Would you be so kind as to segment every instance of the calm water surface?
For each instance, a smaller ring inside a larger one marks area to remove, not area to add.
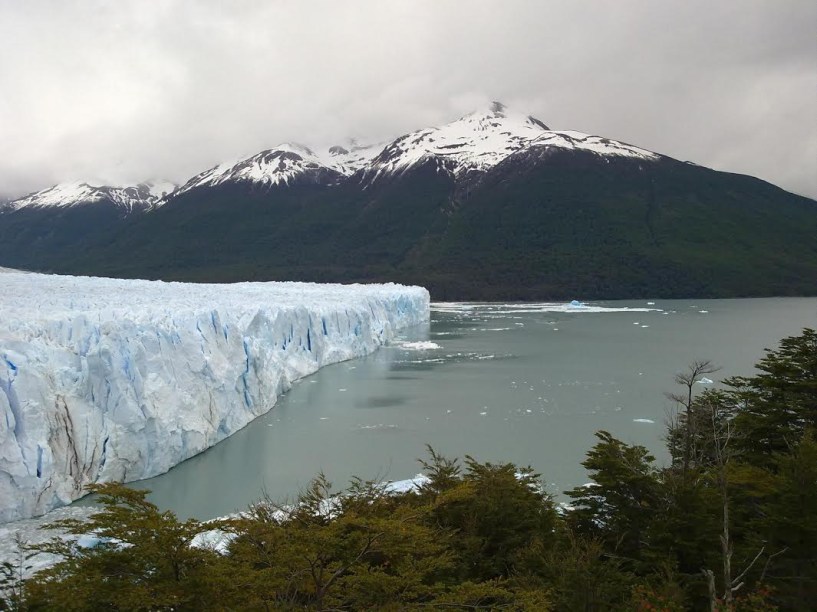
[[[599,302],[586,309],[540,304],[434,304],[431,325],[405,331],[397,343],[365,358],[330,366],[296,384],[272,410],[226,440],[158,477],[133,484],[152,490],[151,501],[184,517],[211,518],[245,508],[265,492],[279,501],[292,497],[320,470],[341,487],[352,477],[395,480],[411,477],[419,471],[418,457],[424,457],[426,443],[449,457],[470,454],[481,461],[512,462],[536,468],[553,494],[588,480],[580,463],[594,442],[593,433],[602,428],[629,442],[646,445],[663,461],[664,420],[671,406],[663,392],[673,391],[673,375],[695,359],[709,359],[722,367],[711,379],[750,373],[766,347],[776,347],[780,338],[817,325],[817,298]]]

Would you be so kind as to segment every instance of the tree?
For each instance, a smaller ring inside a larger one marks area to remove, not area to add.
[[[764,499],[757,527],[768,541],[767,548],[772,554],[765,564],[761,580],[774,588],[776,598],[785,609],[805,611],[813,608],[813,602],[817,601],[817,436],[814,430],[809,430],[791,451],[774,457],[773,493]]]
[[[587,458],[582,464],[590,473],[592,484],[566,491],[567,495],[572,498],[574,508],[568,515],[568,522],[574,525],[578,533],[591,537],[598,537],[603,544],[606,551],[619,557],[631,568],[638,564],[648,543],[646,539],[648,528],[659,505],[659,484],[654,464],[655,459],[644,446],[627,444],[615,438],[609,432],[601,431],[595,434],[599,441],[587,454]]]
[[[688,472],[690,464],[693,460],[697,450],[695,445],[698,429],[698,424],[693,414],[693,391],[694,385],[700,383],[705,375],[714,373],[720,369],[707,360],[701,361],[696,360],[689,365],[686,371],[676,374],[675,382],[685,388],[682,393],[670,393],[666,395],[681,407],[681,413],[677,418],[677,424],[674,422],[670,424],[670,431],[680,433],[681,441],[672,441],[677,448],[673,455],[674,460],[680,461],[684,475]]]
[[[13,612],[24,609],[26,574],[33,568],[29,561],[35,554],[29,548],[18,532],[14,537],[15,553],[13,561],[4,561],[0,566],[0,611],[8,610]]]
[[[756,366],[760,373],[751,377],[733,377],[724,382],[731,387],[738,409],[735,426],[742,432],[738,444],[743,460],[768,469],[774,469],[773,457],[778,453],[786,453],[800,442],[807,429],[817,429],[817,331],[806,327],[801,335],[782,339],[778,350],[766,350],[766,355]]]
[[[26,584],[26,595],[32,608],[90,610],[105,609],[159,609],[192,610],[199,609],[216,596],[200,578],[203,567],[218,560],[217,553],[190,546],[195,535],[206,529],[196,520],[180,522],[171,512],[160,512],[156,506],[145,500],[147,492],[131,489],[115,483],[89,485],[89,490],[97,495],[104,508],[84,522],[73,519],[58,521],[54,525],[76,535],[93,534],[99,542],[91,548],[57,538],[48,543],[31,548],[61,555],[64,560],[37,574],[37,580]]]
[[[424,464],[431,475],[429,482],[421,487],[418,500],[430,507],[429,519],[440,528],[452,534],[452,544],[460,557],[461,579],[479,581],[510,577],[513,573],[519,554],[534,541],[552,542],[556,519],[556,512],[551,498],[543,491],[538,475],[529,468],[522,468],[510,463],[503,464],[481,463],[466,455],[464,472],[457,461],[444,458],[430,449],[431,461]]]

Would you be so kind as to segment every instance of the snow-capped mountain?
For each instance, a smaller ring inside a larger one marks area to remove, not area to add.
[[[531,116],[509,110],[501,102],[492,102],[488,108],[474,112],[442,126],[426,128],[404,135],[387,144],[361,146],[352,140],[348,146],[336,145],[324,150],[295,143],[285,143],[242,159],[219,164],[191,178],[179,188],[168,182],[154,182],[125,187],[92,186],[84,182],[65,183],[25,196],[6,205],[7,210],[28,207],[62,207],[91,202],[110,201],[126,212],[139,211],[159,207],[170,199],[198,190],[229,184],[239,184],[262,189],[308,184],[330,185],[338,183],[360,172],[363,181],[368,184],[381,177],[398,175],[431,159],[436,159],[456,180],[489,170],[513,154],[528,149],[540,147],[589,152],[602,156],[631,157],[646,160],[657,160],[660,155],[628,144],[575,131],[552,130],[541,121]]]
[[[555,131],[534,117],[510,111],[501,102],[494,102],[486,109],[474,112],[442,126],[426,128],[404,135],[385,145],[357,146],[334,146],[325,151],[294,143],[285,143],[242,160],[220,164],[192,178],[172,195],[176,197],[200,188],[233,183],[240,183],[265,187],[310,183],[315,184],[334,184],[361,171],[365,182],[369,183],[380,177],[397,175],[430,159],[437,159],[457,180],[472,172],[485,172],[518,151],[534,147],[553,147],[562,149],[587,151],[603,156],[623,156],[657,160],[657,154],[628,144],[575,131]]]
[[[387,146],[372,162],[367,169],[367,174],[375,176],[400,173],[429,158],[441,159],[445,167],[458,179],[473,171],[485,172],[516,152],[530,147],[555,147],[564,149],[588,151],[599,155],[628,156],[654,160],[659,156],[646,150],[623,143],[574,131],[555,131],[534,117],[509,111],[505,105],[494,101],[487,110],[474,112],[440,127],[422,129],[400,137]]]
[[[353,145],[348,148],[339,145],[333,146],[325,151],[314,150],[304,145],[296,143],[284,143],[273,148],[236,162],[223,163],[197,175],[188,181],[172,195],[176,197],[196,189],[215,186],[231,182],[253,184],[265,187],[310,183],[332,184],[364,167],[381,150],[376,146],[363,146]]]
[[[205,171],[162,198],[162,187],[117,190],[79,185],[55,188],[18,200],[13,215],[0,210],[0,265],[77,274],[218,282],[251,280],[400,281],[427,286],[438,299],[540,299],[711,296],[813,294],[817,259],[813,246],[817,228],[816,204],[753,178],[721,172],[683,162],[625,143],[576,131],[555,130],[536,118],[494,104],[441,126],[414,131],[381,146],[360,147],[354,144],[321,149],[288,143]],[[68,205],[103,197],[107,202],[88,206]]]
[[[91,203],[104,202],[109,202],[126,213],[143,210],[174,189],[175,185],[166,181],[154,181],[126,187],[96,186],[83,182],[78,181],[67,183],[62,183],[41,191],[36,192],[10,202],[6,208],[13,210],[18,210],[26,208],[47,208],[51,207],[64,208]]]

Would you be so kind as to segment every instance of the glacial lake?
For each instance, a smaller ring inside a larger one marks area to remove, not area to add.
[[[693,360],[709,359],[723,368],[710,379],[751,374],[765,347],[776,348],[780,339],[817,325],[817,297],[721,300],[676,300],[593,302],[585,309],[556,304],[433,304],[430,325],[404,331],[396,342],[365,358],[329,366],[299,382],[266,414],[223,442],[157,477],[131,485],[152,490],[149,500],[184,517],[207,519],[242,510],[265,493],[277,501],[289,500],[322,470],[339,489],[355,475],[365,479],[402,480],[418,474],[427,443],[446,456],[472,455],[480,461],[507,462],[533,466],[554,495],[588,480],[581,462],[595,441],[594,432],[603,429],[626,441],[646,446],[663,462],[664,422],[673,405],[663,394],[676,389],[672,378]]]

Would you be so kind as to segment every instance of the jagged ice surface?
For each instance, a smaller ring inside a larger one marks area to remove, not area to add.
[[[429,296],[425,288],[396,285],[322,285],[303,283],[244,283],[232,285],[208,285],[44,275],[0,270],[0,523],[36,515],[80,497],[86,484],[97,481],[134,480],[155,476],[218,442],[270,409],[292,382],[328,364],[367,354],[390,340],[397,329],[429,320]]]

